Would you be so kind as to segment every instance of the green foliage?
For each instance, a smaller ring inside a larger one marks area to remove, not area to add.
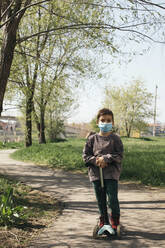
[[[8,182],[4,179],[1,180],[1,185],[3,185],[3,190],[1,186],[0,193],[1,193],[0,198],[0,225],[2,226],[6,226],[15,225],[23,221],[21,220],[25,219],[24,210],[25,207],[24,207],[20,205],[16,205],[14,201],[14,190],[12,186],[7,183]]]
[[[55,120],[50,120],[49,124],[49,128],[47,128],[48,137],[51,143],[52,142],[57,140],[59,135],[62,133],[64,133],[64,121],[59,119],[58,120],[57,116]]]
[[[121,179],[128,180],[135,180],[139,181],[144,184],[148,185],[165,186],[165,163],[164,165],[165,157],[165,138],[128,138],[124,138],[123,136],[122,140],[124,144],[124,153],[123,168],[121,176]],[[32,161],[38,164],[45,164],[57,168],[63,168],[67,170],[78,170],[84,172],[88,172],[82,160],[82,152],[85,141],[84,139],[70,139],[65,142],[55,143],[51,143],[44,145],[33,145],[32,147],[20,150],[15,152],[12,156],[17,159],[20,159],[26,161]]]
[[[62,88],[61,88],[57,86],[51,94],[50,101],[46,109],[45,117],[46,132],[49,140],[53,142],[54,141],[58,138],[60,133],[64,134],[64,123],[67,118],[68,118],[69,114],[72,110],[74,106],[74,97],[71,91],[64,82],[64,84]]]
[[[119,86],[111,86],[106,88],[105,91],[105,96],[104,105],[112,110],[114,114],[115,124],[120,130],[124,130],[128,137],[130,137],[132,129],[133,130],[137,130],[142,131],[146,128],[148,119],[150,119],[151,118],[153,113],[152,108],[153,95],[150,93],[148,91],[145,87],[143,82],[136,80],[129,84],[125,84],[124,86],[117,87]]]
[[[90,123],[92,130],[96,132],[99,132],[99,128],[97,124],[97,117],[95,117],[95,119],[94,117]]]
[[[32,111],[39,135],[44,133],[45,129],[46,130],[50,139],[54,139],[61,130],[61,124],[68,115],[71,106],[75,100],[75,91],[80,82],[80,78],[84,75],[90,74],[94,65],[91,58],[90,59],[82,53],[82,49],[84,42],[84,40],[80,38],[80,34],[75,34],[74,30],[70,30],[70,35],[60,34],[53,36],[47,33],[42,36],[35,37],[30,40],[18,44],[17,49],[18,53],[16,53],[12,66],[12,72],[10,76],[12,83],[9,87],[9,93],[13,96],[18,96],[16,92],[19,92],[22,112],[30,122],[32,118]],[[81,17],[84,13],[80,11],[77,5],[76,6],[77,14],[72,8],[70,1],[64,4],[59,2],[51,1],[47,4],[47,11],[43,8],[37,6],[27,11],[27,15],[20,25],[19,33],[19,37],[30,36],[34,33],[39,33],[42,29],[46,30],[50,29],[54,29],[67,24],[66,19],[60,17],[66,15],[69,19],[71,14]],[[27,126],[25,129],[25,137],[31,136],[31,131]],[[92,16],[93,20],[96,19],[97,14]],[[87,46],[91,46],[90,42],[86,42]],[[31,143],[29,140],[29,146]]]

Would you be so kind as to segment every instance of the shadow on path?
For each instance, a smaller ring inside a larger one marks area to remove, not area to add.
[[[155,240],[165,240],[165,233],[158,233],[152,232],[136,231],[125,230],[123,231],[123,235],[122,239],[130,240],[140,238],[140,239]]]
[[[120,208],[123,209],[127,209],[144,210],[165,210],[165,207],[158,207],[152,206],[153,204],[164,204],[165,202],[165,201],[161,200],[160,201],[156,201],[152,200],[154,201],[120,201]],[[65,203],[65,207],[69,209],[72,209],[76,210],[85,211],[96,212],[95,207],[96,209],[97,205],[96,201],[66,201]],[[151,205],[151,206],[151,207],[138,206],[134,207],[128,207],[130,206],[123,207],[123,205],[130,205],[132,204],[137,204],[135,205],[144,204]]]

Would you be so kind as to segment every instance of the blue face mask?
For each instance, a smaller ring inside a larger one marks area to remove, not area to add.
[[[112,123],[107,123],[99,122],[98,126],[100,129],[100,131],[106,133],[106,132],[110,132],[112,129]]]

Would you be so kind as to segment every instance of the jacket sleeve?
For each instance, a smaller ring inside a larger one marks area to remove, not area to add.
[[[117,163],[121,163],[123,158],[123,144],[120,138],[121,137],[117,137],[117,138],[114,143],[114,152],[113,154],[109,154],[103,155],[105,162],[110,163],[114,162],[113,161]]]
[[[83,153],[82,157],[84,162],[85,162],[86,166],[95,165],[96,165],[96,158],[93,153],[93,143],[91,138],[88,138],[84,147],[83,152]]]

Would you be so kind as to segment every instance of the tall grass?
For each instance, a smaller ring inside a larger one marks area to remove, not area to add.
[[[137,180],[147,185],[153,185],[158,186],[162,185],[165,186],[165,138],[138,139],[134,138],[122,138],[124,146],[124,153],[123,168],[121,176],[121,179],[128,180]],[[82,153],[83,147],[85,143],[85,139],[70,139],[65,142],[51,143],[39,145],[36,144],[31,147],[18,150],[12,156],[13,158],[18,159],[25,161],[32,161],[38,164],[46,164],[53,167],[58,168],[63,168],[69,170],[78,170],[84,172],[88,171],[87,170],[82,159]]]

